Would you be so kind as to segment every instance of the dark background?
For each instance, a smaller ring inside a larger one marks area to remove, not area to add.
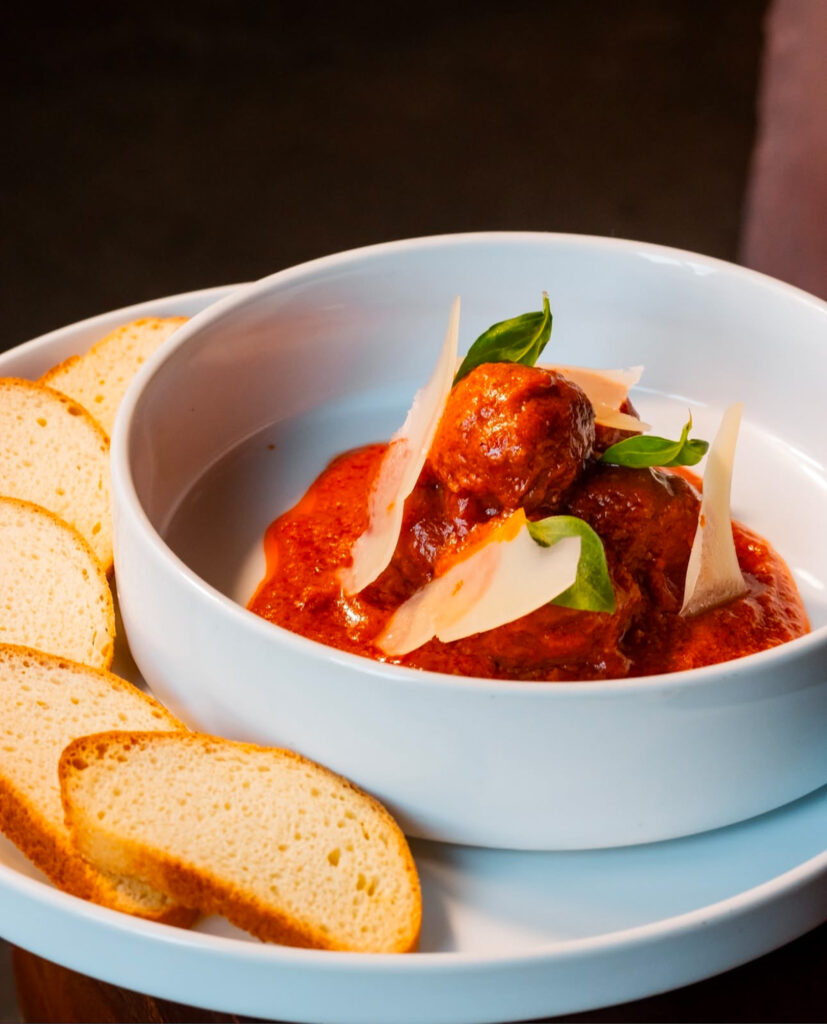
[[[52,10],[18,3],[4,24],[5,44],[0,69],[3,139],[0,167],[0,349],[110,308],[194,288],[250,279],[329,252],[394,238],[466,230],[523,229],[598,233],[668,244],[736,260],[754,134],[765,0],[569,0],[432,3],[205,2],[136,7],[92,2]],[[826,1012],[821,983],[827,927],[765,959],[678,993],[582,1018],[594,1020],[820,1020]]]
[[[193,288],[255,278],[303,260],[371,242],[434,233],[489,229],[531,229],[606,234],[664,243],[734,260],[755,126],[755,105],[764,0],[532,0],[395,3],[236,3],[224,0],[137,7],[95,2],[62,6],[45,18],[43,6],[22,2],[9,17],[2,62],[4,151],[0,173],[3,260],[0,349],[66,323],[116,307]]]

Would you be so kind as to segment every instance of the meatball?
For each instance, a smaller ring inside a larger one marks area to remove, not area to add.
[[[587,521],[604,542],[609,562],[621,562],[643,586],[657,607],[666,611],[677,611],[681,605],[688,560],[697,525],[700,500],[695,488],[680,475],[657,469],[635,469],[598,463],[568,497],[568,512]]]
[[[493,511],[523,508],[529,513],[542,509],[551,512],[557,507],[564,492],[577,480],[592,452],[595,434],[593,407],[581,389],[554,371],[512,363],[489,363],[476,368],[453,389],[447,403],[428,459],[435,477],[453,493],[475,498]]]

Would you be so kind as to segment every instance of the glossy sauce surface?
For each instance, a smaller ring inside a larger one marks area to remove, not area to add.
[[[375,659],[440,672],[490,678],[559,681],[616,678],[674,671],[725,661],[780,644],[808,631],[807,615],[787,567],[767,542],[736,522],[733,527],[736,549],[749,591],[743,598],[693,618],[680,618],[686,567],[698,519],[699,483],[690,472],[624,468],[596,462],[596,455],[617,438],[595,426],[592,408],[577,387],[550,371],[506,364],[486,364],[455,387],[418,484],[406,503],[402,533],[392,563],[375,582],[355,597],[343,596],[338,571],[350,564],[352,544],[368,525],[368,496],[387,445],[375,444],[342,454],[327,467],[296,506],[272,522],[265,536],[266,576],[248,607],[270,621],[327,645]],[[554,514],[576,515],[590,523],[603,540],[616,599],[615,613],[584,612],[550,605],[496,629],[445,645],[434,639],[404,657],[388,658],[373,644],[397,607],[444,568],[490,522],[522,506],[531,520]]]

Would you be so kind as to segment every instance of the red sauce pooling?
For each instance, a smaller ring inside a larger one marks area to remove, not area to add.
[[[297,505],[272,523],[265,535],[266,576],[248,607],[256,614],[310,639],[366,657],[439,672],[491,678],[558,681],[606,679],[675,671],[729,660],[780,644],[809,631],[806,613],[787,567],[767,542],[736,522],[733,527],[738,558],[749,589],[745,597],[690,619],[679,617],[688,557],[698,520],[698,481],[691,473],[617,467],[595,462],[595,456],[618,437],[602,435],[587,399],[573,384],[551,371],[506,364],[486,364],[454,387],[423,473],[406,503],[402,533],[391,566],[361,594],[346,598],[337,572],[350,564],[352,544],[368,525],[368,495],[387,445],[371,445],[339,456],[328,466]],[[523,506],[531,519],[553,514],[577,515],[589,522],[603,540],[617,601],[614,614],[586,612],[549,605],[502,627],[448,644],[434,639],[402,658],[387,658],[373,643],[397,607],[432,577],[485,523]]]

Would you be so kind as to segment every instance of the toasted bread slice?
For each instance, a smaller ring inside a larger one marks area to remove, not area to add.
[[[106,668],[111,664],[114,648],[115,620],[112,596],[104,572],[87,543],[73,528],[52,513],[34,504],[9,498],[0,498],[0,643],[19,644],[56,654],[93,667]]]
[[[23,647],[0,645],[0,828],[59,888],[105,906],[155,920],[184,924],[191,923],[195,914],[138,880],[102,872],[88,864],[74,848],[65,825],[58,780],[59,756],[66,745],[77,736],[114,727],[179,730],[186,728],[153,699],[114,675]]]
[[[88,412],[70,398],[40,384],[14,378],[2,378],[0,382],[0,495],[35,503],[51,511],[74,527],[87,541],[107,573],[112,567],[112,525],[108,437]]]
[[[96,343],[86,354],[73,356],[50,370],[40,378],[40,382],[67,395],[86,408],[110,437],[119,404],[132,378],[140,366],[187,318],[183,317],[145,318],[123,325]]]
[[[74,740],[61,757],[60,778],[67,823],[77,846],[91,861],[108,870],[139,877],[183,903],[221,915],[264,940],[305,947],[372,952],[404,952],[416,947],[421,917],[421,897],[416,868],[402,832],[382,805],[346,780],[292,752],[193,734],[111,732]]]

